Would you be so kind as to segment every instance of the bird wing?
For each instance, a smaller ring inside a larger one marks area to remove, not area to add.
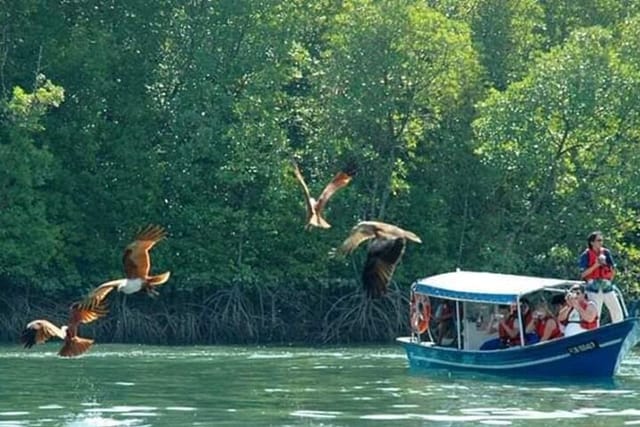
[[[418,243],[422,243],[422,241],[415,233],[401,228],[395,225],[379,221],[362,221],[360,225],[370,227],[376,231],[378,235],[384,237],[392,239],[398,238],[402,238]]]
[[[149,250],[158,242],[166,237],[166,230],[159,226],[153,225],[149,225],[145,228],[136,234],[135,240],[126,247],[123,256],[123,262],[125,274],[127,278],[146,278],[149,273],[151,264],[149,254]]]
[[[65,334],[61,328],[46,320],[39,319],[29,322],[26,327],[22,332],[21,337],[21,341],[24,345],[25,348],[30,348],[36,344],[41,344],[53,337],[57,337],[61,339],[65,339]]]
[[[122,283],[122,279],[103,283],[90,292],[86,297],[79,301],[74,302],[71,306],[70,320],[70,324],[82,323],[84,324],[89,323],[102,317],[108,313],[106,302],[106,297],[110,294],[113,289],[117,288],[120,283]]]
[[[405,249],[406,244],[404,238],[397,238],[395,239],[377,239],[373,241],[368,250],[367,257],[362,273],[362,279],[363,287],[370,298],[379,298],[385,294],[394,271]]]
[[[317,201],[316,207],[316,211],[320,216],[329,199],[334,193],[349,184],[352,179],[353,175],[355,174],[353,169],[348,170],[344,170],[337,173],[334,177],[327,185],[322,192]]]
[[[304,179],[296,162],[292,161],[295,176],[303,189],[305,199],[305,203],[307,208],[307,214],[310,218],[313,212],[313,205],[311,199],[311,195]]]
[[[363,222],[361,222],[352,228],[349,236],[344,241],[340,247],[340,252],[345,253],[349,253],[353,251],[364,241],[371,239],[375,237],[375,230]]]

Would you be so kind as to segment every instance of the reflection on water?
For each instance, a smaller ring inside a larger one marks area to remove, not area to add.
[[[640,351],[636,350],[623,364],[619,375],[609,382],[541,382],[445,373],[428,375],[409,371],[403,349],[394,346],[378,348],[319,348],[156,347],[113,345],[98,345],[86,356],[69,360],[56,357],[57,345],[46,345],[29,352],[15,347],[0,347],[0,426],[248,426],[385,426],[390,424],[408,426],[477,424],[482,425],[548,425],[552,420],[561,419],[563,425],[600,426],[640,424]]]

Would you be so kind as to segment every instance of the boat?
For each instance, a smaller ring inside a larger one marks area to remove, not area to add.
[[[624,319],[616,323],[607,323],[581,333],[526,345],[515,345],[504,348],[480,349],[489,341],[498,337],[497,329],[487,325],[500,318],[499,309],[505,306],[517,307],[518,319],[522,318],[520,310],[522,301],[548,299],[554,295],[565,293],[574,285],[585,283],[580,281],[484,272],[462,271],[458,270],[421,279],[412,284],[411,290],[412,310],[417,300],[425,305],[427,318],[431,313],[431,307],[446,302],[453,305],[453,332],[448,340],[443,339],[439,341],[433,338],[433,327],[425,332],[413,330],[411,335],[396,338],[406,351],[410,367],[422,371],[444,370],[449,372],[463,371],[515,377],[574,378],[611,378],[617,373],[624,358],[639,340],[639,318],[629,316],[622,294],[616,287],[616,293],[623,309]],[[520,320],[520,342],[526,342]]]

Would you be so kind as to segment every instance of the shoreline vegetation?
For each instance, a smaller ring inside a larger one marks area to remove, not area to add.
[[[88,325],[81,326],[82,335],[99,343],[129,343],[163,345],[302,345],[389,344],[395,342],[396,337],[410,335],[409,318],[409,291],[392,282],[387,295],[379,299],[371,299],[355,284],[343,284],[330,288],[317,283],[305,286],[280,284],[259,286],[235,284],[213,292],[204,287],[189,291],[163,286],[158,297],[151,298],[144,294],[118,295],[110,300],[108,315]],[[60,327],[67,321],[70,303],[61,301],[75,301],[65,292],[45,297],[39,290],[13,286],[0,287],[0,344],[18,344],[20,332],[30,319],[47,318]],[[638,315],[640,310],[640,298],[636,295],[626,295],[626,304],[631,316]]]
[[[354,286],[335,288],[330,291],[316,285],[303,289],[298,286],[278,284],[259,287],[236,285],[210,293],[204,289],[187,292],[164,287],[159,297],[152,299],[144,294],[118,295],[110,300],[108,316],[81,328],[82,335],[99,343],[133,343],[167,345],[247,344],[353,344],[393,342],[396,336],[408,334],[408,292],[392,287],[386,297],[378,300],[369,299],[362,290]],[[39,292],[30,293],[23,290],[21,294],[0,292],[0,343],[18,343],[19,334],[29,320],[45,317],[60,326],[66,323],[70,304],[59,302],[57,297],[43,298]]]

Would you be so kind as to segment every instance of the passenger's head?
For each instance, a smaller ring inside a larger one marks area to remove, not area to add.
[[[552,297],[551,302],[553,309],[556,313],[564,306],[566,301],[565,296],[564,294],[557,294]]]
[[[546,301],[544,300],[540,300],[536,305],[535,307],[535,311],[534,316],[537,317],[543,317],[548,316],[553,314],[550,309]]]
[[[498,313],[501,317],[505,317],[509,316],[511,310],[509,305],[498,305]]]
[[[569,293],[572,296],[578,299],[585,299],[587,298],[584,285],[579,284],[575,284],[570,288]]]
[[[587,241],[590,249],[598,249],[602,247],[603,245],[603,237],[602,232],[598,231],[593,231],[593,232],[589,234]]]
[[[509,311],[512,315],[513,314],[517,313],[517,304],[514,302],[509,305]]]

